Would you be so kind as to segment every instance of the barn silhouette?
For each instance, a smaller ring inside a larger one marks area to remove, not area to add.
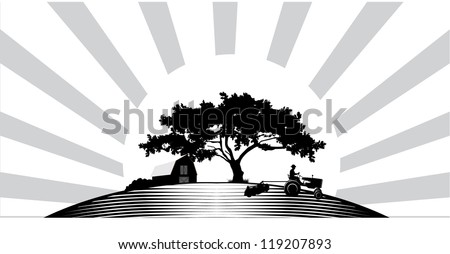
[[[197,183],[197,173],[194,164],[190,158],[186,155],[177,160],[166,163],[155,167],[152,174],[152,178],[153,182],[157,185],[175,184],[182,183]]]

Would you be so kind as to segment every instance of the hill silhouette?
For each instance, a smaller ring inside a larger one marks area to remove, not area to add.
[[[96,198],[74,205],[50,215],[47,217],[183,217],[386,217],[381,214],[359,205],[325,194],[321,200],[314,198],[312,191],[302,190],[300,194],[294,197],[286,196],[283,190],[283,186],[271,185],[269,192],[249,198],[244,195],[245,188],[250,184],[228,183],[190,183],[182,184],[158,186],[142,190],[121,191]]]

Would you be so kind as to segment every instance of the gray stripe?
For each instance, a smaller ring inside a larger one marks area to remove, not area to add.
[[[103,30],[92,15],[84,3],[80,2],[54,2],[49,4],[76,36],[119,87],[136,106],[139,106],[143,99],[146,97],[147,93],[132,72]]]
[[[140,6],[146,21],[154,40],[167,72],[170,73],[185,64],[182,53],[174,27],[168,6],[166,2],[139,2]]]
[[[450,197],[450,173],[444,173],[428,176],[408,179],[363,186],[338,190],[336,195],[339,197],[356,203],[363,204],[384,203],[393,202],[442,198],[446,198]]]
[[[270,49],[268,55],[267,60],[277,64],[283,67],[286,66],[301,29],[310,7],[311,2],[284,2],[283,5],[278,21],[278,22],[272,41]]]
[[[234,54],[235,52],[236,29],[237,17],[237,2],[214,2],[213,5],[214,23],[215,45],[215,49],[216,55],[227,54]]]
[[[90,150],[50,133],[12,117],[3,113],[0,113],[0,135],[13,140],[38,148],[63,157],[97,168],[116,175],[123,176],[123,164]]]
[[[23,176],[4,173],[0,173],[0,197],[8,198],[32,200],[46,201],[70,203],[76,203],[100,196],[115,192],[115,190],[104,189],[100,188],[75,184]]]
[[[395,135],[344,157],[340,161],[340,168],[341,172],[396,154],[434,141],[446,137],[450,136],[450,114],[447,113],[438,117]]]
[[[345,111],[338,119],[339,122],[347,132],[352,128],[414,87],[431,76],[438,71],[449,64],[449,32],[447,32],[418,55],[406,64],[399,70],[350,108]],[[336,133],[340,134],[338,128]]]
[[[17,74],[35,86],[91,123],[96,126],[101,130],[111,128],[104,122],[102,117],[103,111],[95,104],[68,83],[33,55],[16,42],[6,34],[0,30],[0,63],[4,65]],[[121,131],[111,136],[122,143],[125,143],[125,136]]]
[[[351,25],[329,57],[310,84],[310,88],[314,91],[319,98],[322,98],[357,57],[402,3],[394,2],[368,2],[364,7]]]

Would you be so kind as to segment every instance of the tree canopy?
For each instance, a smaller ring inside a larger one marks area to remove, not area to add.
[[[218,106],[210,102],[202,101],[198,107],[189,107],[183,104],[174,105],[171,116],[161,115],[160,123],[169,128],[169,133],[162,135],[149,135],[146,143],[139,144],[140,148],[145,150],[147,156],[165,151],[174,154],[187,155],[194,161],[210,160],[214,157],[219,157],[229,164],[233,172],[233,182],[243,182],[243,174],[241,163],[244,157],[254,149],[260,149],[264,151],[285,150],[295,156],[307,157],[311,163],[315,161],[315,153],[320,149],[324,149],[325,145],[324,141],[316,141],[306,131],[299,112],[294,113],[290,108],[286,107],[275,109],[268,99],[256,99],[246,93],[239,95],[235,93],[230,96],[223,92],[219,94],[222,101]]]

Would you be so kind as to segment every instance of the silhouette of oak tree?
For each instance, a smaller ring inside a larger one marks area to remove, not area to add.
[[[305,127],[301,122],[301,116],[299,112],[293,114],[291,109],[284,107],[280,109],[274,109],[270,102],[265,99],[256,100],[247,93],[241,95],[233,94],[229,97],[225,92],[220,93],[222,102],[216,106],[212,103],[203,101],[198,107],[192,108],[179,103],[173,107],[171,116],[161,115],[160,123],[169,128],[169,133],[164,135],[148,135],[148,142],[139,144],[139,148],[144,149],[147,156],[164,151],[174,154],[187,155],[194,161],[210,160],[214,157],[219,157],[230,164],[233,174],[232,182],[243,182],[243,171],[241,167],[242,160],[248,153],[257,148],[265,151],[284,150],[301,157],[307,157],[311,163],[315,161],[315,152],[325,147],[325,143],[321,141],[316,141],[305,131]]]

